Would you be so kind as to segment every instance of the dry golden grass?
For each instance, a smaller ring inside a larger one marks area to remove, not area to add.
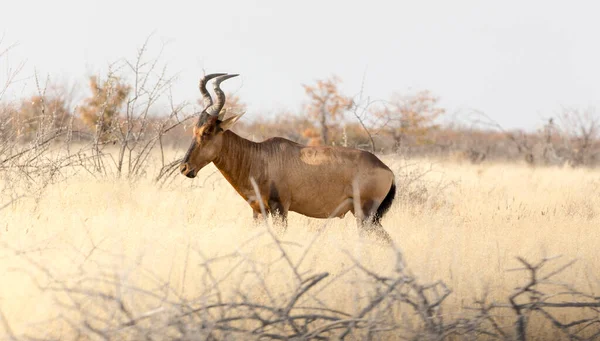
[[[62,315],[77,320],[77,316],[56,304],[56,292],[37,287],[59,282],[87,286],[82,276],[107,276],[108,269],[117,281],[161,293],[161,283],[167,282],[174,291],[165,296],[193,298],[203,289],[199,265],[206,259],[228,254],[237,250],[255,260],[259,271],[275,292],[285,292],[291,285],[289,271],[278,262],[279,253],[265,234],[242,246],[264,229],[252,224],[251,209],[210,164],[193,181],[178,175],[168,186],[159,187],[148,179],[133,183],[123,180],[95,179],[82,173],[46,189],[38,202],[24,199],[0,212],[0,272],[2,276],[0,308],[14,334],[30,333],[43,337],[64,335],[68,329],[56,322],[53,328],[40,330],[38,323]],[[566,259],[580,260],[561,276],[560,280],[592,293],[597,293],[600,282],[598,278],[600,234],[600,173],[594,170],[559,168],[531,168],[524,165],[487,164],[475,165],[429,160],[405,161],[386,156],[383,160],[399,173],[398,184],[432,167],[430,171],[407,189],[412,195],[401,194],[382,222],[402,251],[411,270],[423,281],[444,280],[453,291],[444,306],[449,318],[469,313],[462,308],[487,291],[493,299],[503,303],[511,291],[525,280],[522,273],[505,270],[519,266],[514,257],[522,256],[532,260],[559,254]],[[300,268],[305,271],[329,271],[336,280],[322,290],[319,296],[333,307],[352,310],[368,288],[362,286],[355,275],[343,271],[352,264],[344,249],[377,273],[391,273],[396,261],[393,251],[359,235],[351,215],[329,221],[308,218],[291,213],[288,230],[281,238],[290,243],[286,247],[294,261],[298,261],[309,244],[314,241]],[[237,272],[221,283],[225,296],[242,287],[251,295],[267,300],[256,280]],[[221,279],[235,265],[235,261],[223,260],[210,265],[214,276]],[[154,302],[138,303],[138,311],[151,309]],[[0,323],[0,335],[7,326]],[[94,309],[92,302],[86,309]]]

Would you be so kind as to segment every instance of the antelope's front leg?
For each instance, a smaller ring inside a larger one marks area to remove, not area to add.
[[[255,224],[261,223],[262,221],[266,219],[260,211],[261,210],[257,211],[253,209],[253,220]]]
[[[269,210],[267,205],[263,202],[262,209],[261,207],[261,203],[253,198],[254,199],[247,200],[250,205],[253,211],[253,219],[255,224],[262,223],[268,218]],[[265,213],[265,215],[263,215],[263,214],[263,209]]]

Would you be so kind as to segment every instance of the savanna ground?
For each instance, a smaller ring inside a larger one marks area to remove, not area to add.
[[[599,271],[600,175],[596,170],[529,166],[525,164],[474,164],[432,159],[405,160],[397,156],[381,156],[397,174],[398,196],[382,223],[397,245],[395,250],[359,233],[352,215],[327,221],[290,214],[288,231],[282,235],[277,228],[253,224],[251,210],[211,164],[192,180],[178,174],[161,186],[148,177],[137,181],[93,176],[82,171],[45,188],[37,197],[20,199],[0,211],[0,313],[0,335],[15,339],[238,339],[274,338],[294,334],[296,328],[312,337],[338,337],[349,329],[348,339],[525,339],[518,332],[518,316],[508,297],[529,281],[531,272],[509,270],[525,266],[515,258],[519,255],[532,265],[551,256],[562,255],[543,264],[535,287],[517,298],[523,305],[527,339],[568,339],[566,331],[588,338],[599,331],[596,310],[545,308],[537,311],[529,302],[592,302],[600,287]],[[590,317],[591,321],[574,327],[583,329],[553,328],[545,312],[563,323]],[[550,274],[573,259],[578,261],[551,278],[560,288],[543,282],[543,274]],[[295,322],[289,318],[298,314],[315,315]],[[573,287],[591,296],[576,296]]]

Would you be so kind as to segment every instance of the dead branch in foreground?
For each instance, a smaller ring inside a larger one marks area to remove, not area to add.
[[[1,248],[12,250],[16,256],[26,260],[36,270],[27,272],[39,289],[52,294],[60,314],[48,324],[60,323],[63,327],[61,339],[99,339],[110,340],[133,339],[223,340],[238,339],[312,340],[347,339],[455,340],[459,339],[520,340],[537,339],[527,328],[534,314],[541,318],[536,324],[548,322],[549,331],[566,340],[594,340],[600,336],[599,298],[552,280],[574,263],[569,262],[554,269],[548,269],[553,258],[545,258],[535,264],[518,257],[528,278],[524,285],[519,286],[507,299],[507,303],[488,301],[485,297],[476,301],[471,314],[450,313],[444,301],[453,293],[442,281],[423,283],[409,271],[399,250],[393,250],[397,261],[390,273],[380,274],[363,265],[351,251],[345,251],[351,264],[335,275],[303,266],[304,257],[314,242],[310,243],[299,258],[289,253],[296,245],[280,240],[266,222],[265,228],[240,246],[236,252],[213,258],[207,258],[196,268],[201,274],[202,281],[197,284],[194,297],[186,297],[169,281],[148,269],[125,269],[117,273],[101,267],[92,273],[80,267],[65,279],[35,259],[30,253],[0,243]],[[344,281],[343,285],[353,287],[356,303],[353,309],[340,307],[338,302],[327,302],[328,289]],[[3,317],[4,328],[11,340],[35,340],[52,338],[43,325],[32,329],[25,335],[14,335],[7,319]],[[265,264],[253,258],[250,250],[253,245],[263,248],[273,247],[280,252],[279,256]],[[141,287],[129,282],[127,273],[142,272],[154,285]],[[269,271],[287,274],[285,290],[269,281]],[[562,309],[576,309],[573,320],[565,320],[565,314],[559,314]],[[226,273],[215,271],[223,264],[228,264]],[[87,258],[98,250],[95,243]]]
[[[13,250],[46,276],[47,283],[36,281],[39,289],[54,293],[57,305],[66,312],[58,318],[71,328],[76,340],[84,335],[102,339],[138,339],[143,336],[150,339],[172,336],[178,339],[280,339],[378,338],[383,334],[391,332],[404,333],[393,315],[394,305],[407,305],[412,308],[426,331],[441,336],[445,332],[440,305],[451,292],[442,282],[422,284],[407,270],[400,252],[396,251],[397,263],[392,274],[383,276],[376,273],[362,265],[348,252],[353,264],[340,275],[334,276],[327,272],[306,271],[302,267],[302,259],[295,262],[289,252],[289,246],[269,231],[263,231],[256,237],[267,236],[273,245],[281,250],[281,255],[269,266],[283,265],[292,276],[290,290],[281,293],[265,282],[265,273],[259,270],[260,266],[242,250],[214,259],[207,259],[201,266],[204,281],[198,287],[200,295],[195,299],[169,298],[176,290],[167,282],[156,283],[164,294],[129,285],[117,276],[91,276],[84,272],[69,275],[70,280],[61,280],[48,269],[25,253]],[[343,311],[330,307],[324,301],[322,291],[352,272],[360,275],[367,294],[355,311]],[[224,282],[235,279],[233,270],[219,278],[211,269],[223,260],[235,264],[236,273],[245,273],[240,282],[255,281],[258,290],[270,299],[262,300],[241,285],[228,294],[221,288]],[[34,335],[12,336],[16,339],[37,339]]]

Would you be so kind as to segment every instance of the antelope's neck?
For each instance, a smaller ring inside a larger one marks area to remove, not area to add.
[[[245,139],[230,131],[223,132],[223,143],[221,151],[218,156],[213,162],[226,179],[236,190],[240,195],[246,199],[249,194],[254,192],[250,181],[250,177],[253,169],[259,169],[263,167],[260,164],[262,161],[259,144]]]

